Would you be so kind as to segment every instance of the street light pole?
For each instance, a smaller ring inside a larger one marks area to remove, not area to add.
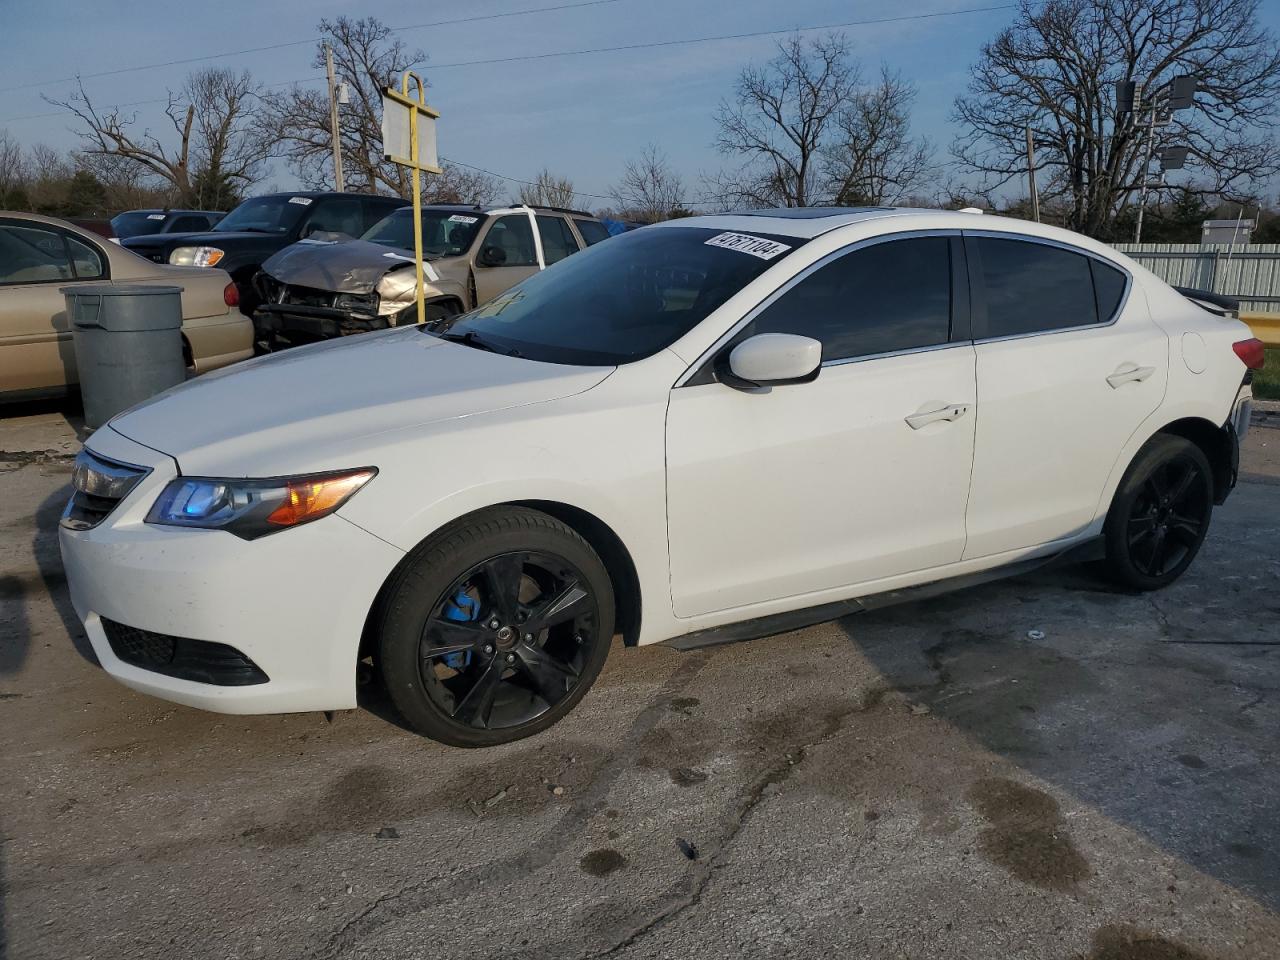
[[[1141,238],[1148,187],[1149,168],[1153,151],[1155,123],[1157,110],[1157,102],[1154,97],[1148,110],[1150,115],[1144,163],[1142,169],[1142,180],[1139,207],[1136,223],[1134,243],[1141,243]]]
[[[343,165],[340,138],[338,96],[331,45],[325,43],[325,53],[330,111],[330,126],[333,157],[335,189],[339,192],[345,191]]]

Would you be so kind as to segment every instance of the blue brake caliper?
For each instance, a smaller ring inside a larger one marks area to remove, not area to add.
[[[468,595],[464,589],[459,589],[453,599],[446,604],[442,613],[445,619],[462,622],[468,622],[478,620],[480,612],[479,602]],[[447,655],[443,658],[443,662],[451,669],[461,672],[469,666],[471,659],[471,651],[460,651]]]

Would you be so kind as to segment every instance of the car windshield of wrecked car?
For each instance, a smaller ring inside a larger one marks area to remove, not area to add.
[[[288,233],[309,208],[313,201],[307,197],[271,196],[245,200],[212,228],[214,232],[252,232],[274,234]]]
[[[484,218],[480,213],[471,214],[451,211],[422,210],[422,237],[424,255],[433,257],[462,255],[469,248]],[[404,208],[394,212],[370,228],[360,239],[411,252],[414,248],[412,209]]]
[[[538,361],[583,365],[616,365],[642,359],[672,344],[738,291],[805,242],[803,238],[690,227],[658,227],[624,234],[568,257],[452,323],[443,334],[448,339]]]

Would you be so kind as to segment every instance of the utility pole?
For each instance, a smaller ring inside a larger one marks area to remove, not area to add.
[[[340,193],[345,190],[339,123],[338,95],[332,51],[330,45],[325,43],[325,53],[330,111],[330,126],[333,157],[335,189]]]
[[[1028,184],[1034,222],[1040,223],[1040,214],[1038,194],[1035,177],[1035,143],[1030,126],[1026,124],[1026,145],[1028,172]]]

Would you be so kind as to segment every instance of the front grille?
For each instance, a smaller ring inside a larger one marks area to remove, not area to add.
[[[313,307],[330,307],[334,305],[335,294],[331,292],[297,285],[287,285],[280,300],[281,303]]]
[[[249,657],[229,645],[168,635],[145,630],[102,618],[102,625],[114,655],[127,664],[176,678],[223,686],[241,686],[267,683],[269,678]]]
[[[148,472],[148,468],[108,460],[83,449],[77,457],[73,466],[72,479],[73,493],[60,521],[63,527],[77,531],[90,529],[100,524]]]
[[[165,255],[161,253],[153,253],[148,256],[153,262],[161,264],[167,263],[167,259]]]

